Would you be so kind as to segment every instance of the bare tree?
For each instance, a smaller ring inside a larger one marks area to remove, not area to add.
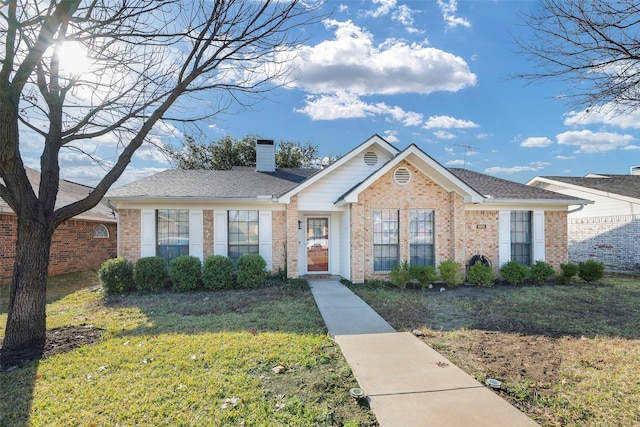
[[[135,151],[152,136],[158,125],[173,121],[190,122],[212,117],[233,107],[246,107],[266,96],[276,87],[286,84],[291,72],[289,65],[306,25],[318,21],[317,9],[302,1],[195,0],[191,1],[167,0],[14,0],[5,2],[0,10],[0,173],[0,195],[17,215],[17,243],[6,330],[0,361],[9,365],[15,357],[39,357],[45,343],[45,303],[47,276],[52,233],[63,222],[96,206],[129,164]],[[60,174],[60,155],[64,150],[73,149],[99,162],[85,142],[107,137],[118,142],[116,155],[99,183],[87,197],[69,205],[56,207]],[[21,152],[21,134],[36,135],[41,146],[39,187],[34,189],[29,182]],[[81,73],[64,69],[63,49],[72,43],[83,47],[89,61]]]
[[[587,109],[605,106],[618,112],[626,112],[637,108],[640,103],[640,1],[634,0],[543,0],[531,14],[522,15],[526,25],[533,30],[533,37],[528,40],[516,40],[520,50],[532,59],[533,68],[517,75],[532,80],[543,80],[555,78],[565,79],[568,84],[566,97],[574,106]]]

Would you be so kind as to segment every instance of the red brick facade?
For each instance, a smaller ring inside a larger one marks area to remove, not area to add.
[[[49,271],[50,276],[73,272],[91,270],[97,270],[104,261],[116,256],[117,228],[115,223],[107,223],[93,222],[73,219],[65,222],[53,233]],[[12,214],[0,214],[0,284],[10,283],[12,276],[15,257],[15,249],[17,229],[16,217]],[[98,238],[94,237],[95,228],[100,224],[106,226],[109,232],[109,238]]]

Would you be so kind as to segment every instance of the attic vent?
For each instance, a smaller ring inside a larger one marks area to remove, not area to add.
[[[364,161],[366,165],[371,166],[375,166],[378,162],[378,157],[376,153],[372,151],[369,151],[364,154]]]
[[[401,185],[405,185],[410,182],[411,178],[411,174],[409,170],[408,169],[404,167],[400,167],[395,170],[394,174],[394,178],[397,183]]]

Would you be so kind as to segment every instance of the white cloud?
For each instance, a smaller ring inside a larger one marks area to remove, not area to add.
[[[443,139],[448,140],[456,138],[456,135],[452,133],[442,130],[438,130],[434,132],[433,131],[433,135],[440,139]]]
[[[453,128],[475,128],[479,127],[475,122],[470,121],[458,119],[448,116],[430,116],[423,126],[423,128],[427,129],[440,128],[448,129]]]
[[[395,143],[400,141],[397,137],[398,131],[392,130],[385,130],[383,134],[386,141],[390,143]]]
[[[418,33],[421,31],[413,26],[415,21],[413,15],[416,11],[412,9],[405,5],[401,5],[392,13],[392,19],[398,22],[404,26],[406,31],[410,33]]]
[[[428,94],[437,91],[447,91],[454,92],[476,84],[476,75],[470,72],[468,65],[463,59],[450,53],[418,43],[409,44],[401,40],[389,39],[380,44],[374,44],[373,35],[350,21],[325,20],[325,28],[334,30],[334,38],[323,41],[314,46],[301,46],[296,52],[295,66],[298,74],[289,86],[297,87],[312,93],[334,93],[345,91],[359,95],[390,95],[408,93]],[[291,51],[283,54],[291,56]]]
[[[546,137],[530,137],[522,141],[520,145],[523,147],[532,148],[543,148],[547,147],[552,144],[554,144],[552,140]]]
[[[480,134],[476,134],[475,137],[476,139],[483,140],[488,139],[491,135],[487,133],[478,133]]]
[[[561,160],[571,160],[576,158],[576,156],[567,156],[560,155],[556,156],[556,159]]]
[[[578,112],[574,111],[565,114],[564,124],[568,126],[581,125],[583,126],[595,124],[601,124],[615,126],[625,129],[631,128],[634,129],[640,129],[640,109],[635,111],[623,114],[616,111],[612,105],[608,104],[603,106],[583,110]]]
[[[456,16],[457,10],[457,0],[451,0],[447,1],[443,0],[438,0],[438,5],[443,13],[443,17],[448,27],[452,28],[460,25],[466,27],[470,27],[471,25],[469,21],[463,18]]]
[[[536,166],[515,166],[511,167],[493,167],[485,169],[484,172],[488,174],[496,175],[501,174],[505,174],[509,175],[521,172],[533,172],[541,170],[543,168]]]
[[[464,160],[457,159],[459,160],[453,160],[446,162],[446,165],[453,166],[460,166],[471,165],[467,162],[466,164]]]
[[[640,146],[636,145],[629,145],[623,148],[625,150],[640,150]]]
[[[373,0],[373,4],[378,6],[375,10],[367,12],[366,15],[376,18],[387,15],[390,11],[396,7],[397,0]]]
[[[356,95],[346,92],[340,92],[330,95],[311,95],[307,96],[305,107],[295,110],[306,114],[313,120],[330,120],[354,118],[362,118],[372,116],[386,115],[392,119],[400,122],[406,126],[416,126],[422,124],[422,115],[418,113],[404,111],[401,107],[395,106],[389,106],[384,103],[371,104],[364,101]]]
[[[578,146],[577,153],[600,153],[625,148],[630,142],[636,140],[632,135],[607,132],[593,132],[589,130],[583,130],[579,131],[568,131],[557,135],[558,144],[563,145]]]

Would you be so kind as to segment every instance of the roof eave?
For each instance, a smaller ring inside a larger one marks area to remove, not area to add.
[[[486,197],[484,203],[490,204],[502,204],[525,205],[537,204],[550,205],[566,206],[573,205],[580,205],[593,204],[594,202],[590,200],[582,199],[526,199],[504,198],[498,198]]]
[[[219,202],[242,203],[271,203],[278,202],[278,198],[270,195],[240,198],[234,197],[201,197],[179,196],[162,197],[154,196],[134,196],[106,197],[105,199],[109,202],[142,202],[146,203],[177,202],[204,203]]]

